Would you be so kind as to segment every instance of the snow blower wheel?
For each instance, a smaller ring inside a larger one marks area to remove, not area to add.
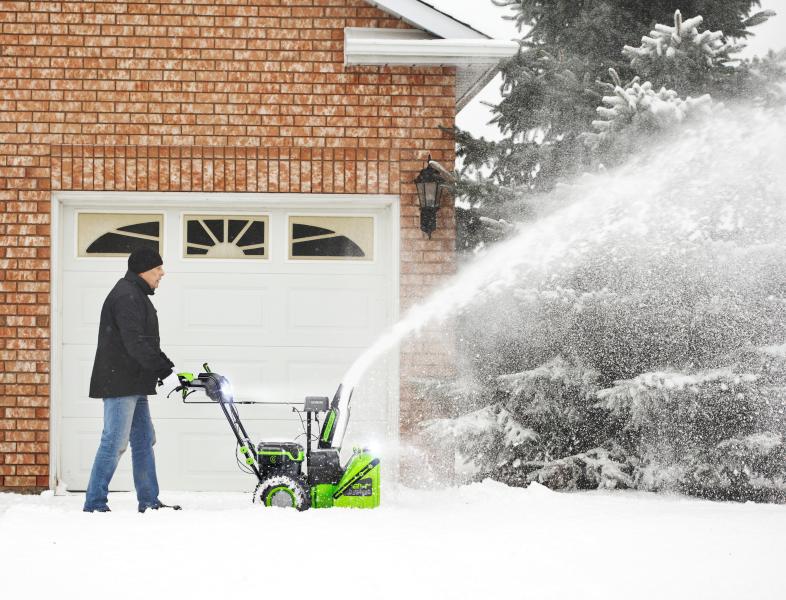
[[[263,506],[270,507],[295,508],[300,511],[304,511],[310,507],[310,495],[306,486],[303,482],[298,479],[285,475],[276,475],[269,478],[260,483],[258,497]]]

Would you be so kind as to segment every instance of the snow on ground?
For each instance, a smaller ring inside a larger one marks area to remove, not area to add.
[[[185,510],[137,513],[133,494],[110,494],[111,514],[82,514],[83,494],[30,496],[0,493],[0,576],[3,598],[77,597],[82,598],[211,598],[309,597],[387,599],[626,599],[786,599],[786,506],[720,503],[635,492],[554,493],[536,483],[524,490],[488,481],[458,488],[437,490],[387,489],[380,510],[326,509],[303,512],[251,505],[249,493],[165,493],[163,501],[181,503]]]

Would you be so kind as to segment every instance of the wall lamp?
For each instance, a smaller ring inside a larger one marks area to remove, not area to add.
[[[441,194],[446,185],[446,180],[432,164],[432,159],[429,153],[426,167],[422,169],[414,180],[416,186],[421,215],[420,222],[420,229],[428,235],[430,240],[431,234],[436,228],[437,218],[437,212],[439,208]]]

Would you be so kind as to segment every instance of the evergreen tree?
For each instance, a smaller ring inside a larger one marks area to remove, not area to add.
[[[772,76],[784,73],[773,58],[755,63],[728,62],[737,44],[752,34],[751,28],[773,15],[769,10],[750,15],[758,0],[725,0],[711,3],[699,0],[601,0],[590,2],[567,0],[492,0],[495,4],[514,8],[516,21],[523,34],[520,53],[502,66],[502,101],[495,107],[493,120],[505,137],[499,143],[476,138],[464,131],[456,131],[458,154],[463,163],[456,192],[468,209],[458,209],[460,248],[473,249],[480,241],[492,241],[504,236],[506,228],[487,228],[488,220],[525,219],[532,213],[532,203],[526,200],[553,189],[556,184],[598,164],[607,165],[625,154],[618,149],[607,154],[609,145],[585,145],[583,136],[591,131],[613,70],[619,88],[628,89],[619,82],[639,83],[638,95],[645,84],[656,97],[663,86],[674,97],[710,95],[721,102],[735,97],[756,98],[771,101],[780,95]],[[683,23],[674,21],[680,8],[684,14],[697,15]]]
[[[783,285],[786,184],[786,114],[782,106],[754,110],[714,101],[707,90],[728,101],[733,81],[760,81],[764,72],[777,75],[753,97],[762,106],[779,99],[771,84],[783,75],[776,56],[735,69],[728,68],[731,45],[719,32],[700,27],[702,19],[674,13],[671,25],[659,24],[638,45],[625,47],[625,56],[642,72],[678,87],[682,81],[698,95],[690,97],[635,75],[625,83],[616,69],[610,67],[591,127],[575,136],[593,164],[627,163],[604,175],[588,175],[552,189],[547,202],[572,210],[559,214],[562,227],[588,234],[538,242],[559,248],[559,259],[548,264],[525,260],[511,294],[487,297],[487,303],[466,315],[462,335],[488,405],[463,416],[423,424],[426,436],[443,447],[453,446],[472,477],[490,476],[516,485],[537,481],[555,488],[633,487],[650,490],[669,489],[716,499],[786,501],[786,344],[786,289]],[[554,229],[535,224],[527,231],[555,236]]]

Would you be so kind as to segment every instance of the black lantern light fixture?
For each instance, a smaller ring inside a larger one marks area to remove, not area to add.
[[[436,224],[437,220],[436,215],[439,208],[440,197],[446,183],[444,178],[440,174],[438,170],[431,165],[431,156],[429,154],[426,167],[420,171],[414,181],[417,191],[421,214],[420,228],[424,232],[431,238],[431,234],[436,228]]]

